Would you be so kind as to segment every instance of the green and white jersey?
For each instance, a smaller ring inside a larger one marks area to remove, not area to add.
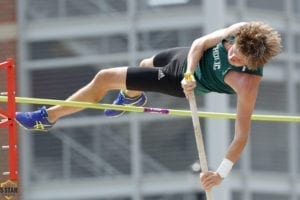
[[[198,95],[205,93],[214,92],[232,94],[236,93],[231,87],[224,82],[225,76],[229,70],[233,70],[238,72],[256,75],[263,76],[263,70],[260,66],[258,70],[249,70],[246,66],[242,67],[238,67],[231,65],[228,61],[227,51],[223,45],[224,41],[222,41],[216,45],[216,46],[206,50],[203,55],[197,66],[194,74],[196,81],[197,85],[195,89],[195,94]],[[225,40],[231,42],[234,40],[234,37],[231,37]]]

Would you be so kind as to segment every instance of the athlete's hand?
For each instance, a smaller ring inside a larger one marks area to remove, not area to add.
[[[209,172],[204,172],[200,173],[200,180],[202,187],[205,190],[209,190],[213,188],[211,187],[213,187],[220,184],[222,182],[223,178],[216,172],[208,171]]]
[[[192,73],[185,73],[184,76],[183,80],[181,81],[181,85],[183,89],[183,91],[187,99],[188,99],[188,98],[194,90],[194,89],[196,86],[196,84],[194,76],[193,77]]]

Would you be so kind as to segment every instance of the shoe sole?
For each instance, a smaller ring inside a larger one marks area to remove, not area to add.
[[[41,129],[37,129],[33,128],[34,129],[28,128],[23,125],[17,120],[15,118],[15,120],[19,126],[26,130],[31,131],[35,131],[48,132],[48,130],[44,129],[45,130]]]

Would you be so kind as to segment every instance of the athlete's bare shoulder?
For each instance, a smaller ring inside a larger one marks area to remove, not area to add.
[[[231,70],[226,74],[225,79],[225,81],[228,85],[234,89],[237,94],[246,93],[256,92],[258,89],[259,84],[262,78],[261,76],[251,74],[243,73]]]

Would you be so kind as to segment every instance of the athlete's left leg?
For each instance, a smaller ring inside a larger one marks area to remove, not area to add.
[[[128,67],[119,67],[117,68],[105,69],[98,72],[94,77],[87,85],[80,89],[68,98],[67,101],[79,101],[95,103],[99,102],[106,94],[110,90],[114,90],[118,89],[125,90],[126,88],[126,81],[127,71]],[[31,112],[17,112],[16,116],[16,120],[24,127],[28,129],[39,130],[43,130],[48,129],[60,118],[64,116],[72,114],[83,110],[83,108],[75,107],[64,106],[56,105],[58,106],[53,106],[47,109],[43,108],[37,111]]]
[[[79,101],[96,103],[102,100],[108,91],[113,90],[119,89],[126,90],[126,81],[127,67],[118,67],[116,68],[105,69],[98,72],[91,81],[87,85],[80,89],[68,98],[67,101]],[[51,121],[55,121],[61,117],[67,115],[80,111],[82,108],[69,107],[61,106],[53,106],[48,109],[49,119]]]
[[[123,92],[126,97],[132,98],[136,98],[142,95],[142,91],[128,90],[124,91]],[[153,61],[154,59],[154,55],[153,57],[147,58],[142,60],[139,64],[140,67],[154,67]]]

